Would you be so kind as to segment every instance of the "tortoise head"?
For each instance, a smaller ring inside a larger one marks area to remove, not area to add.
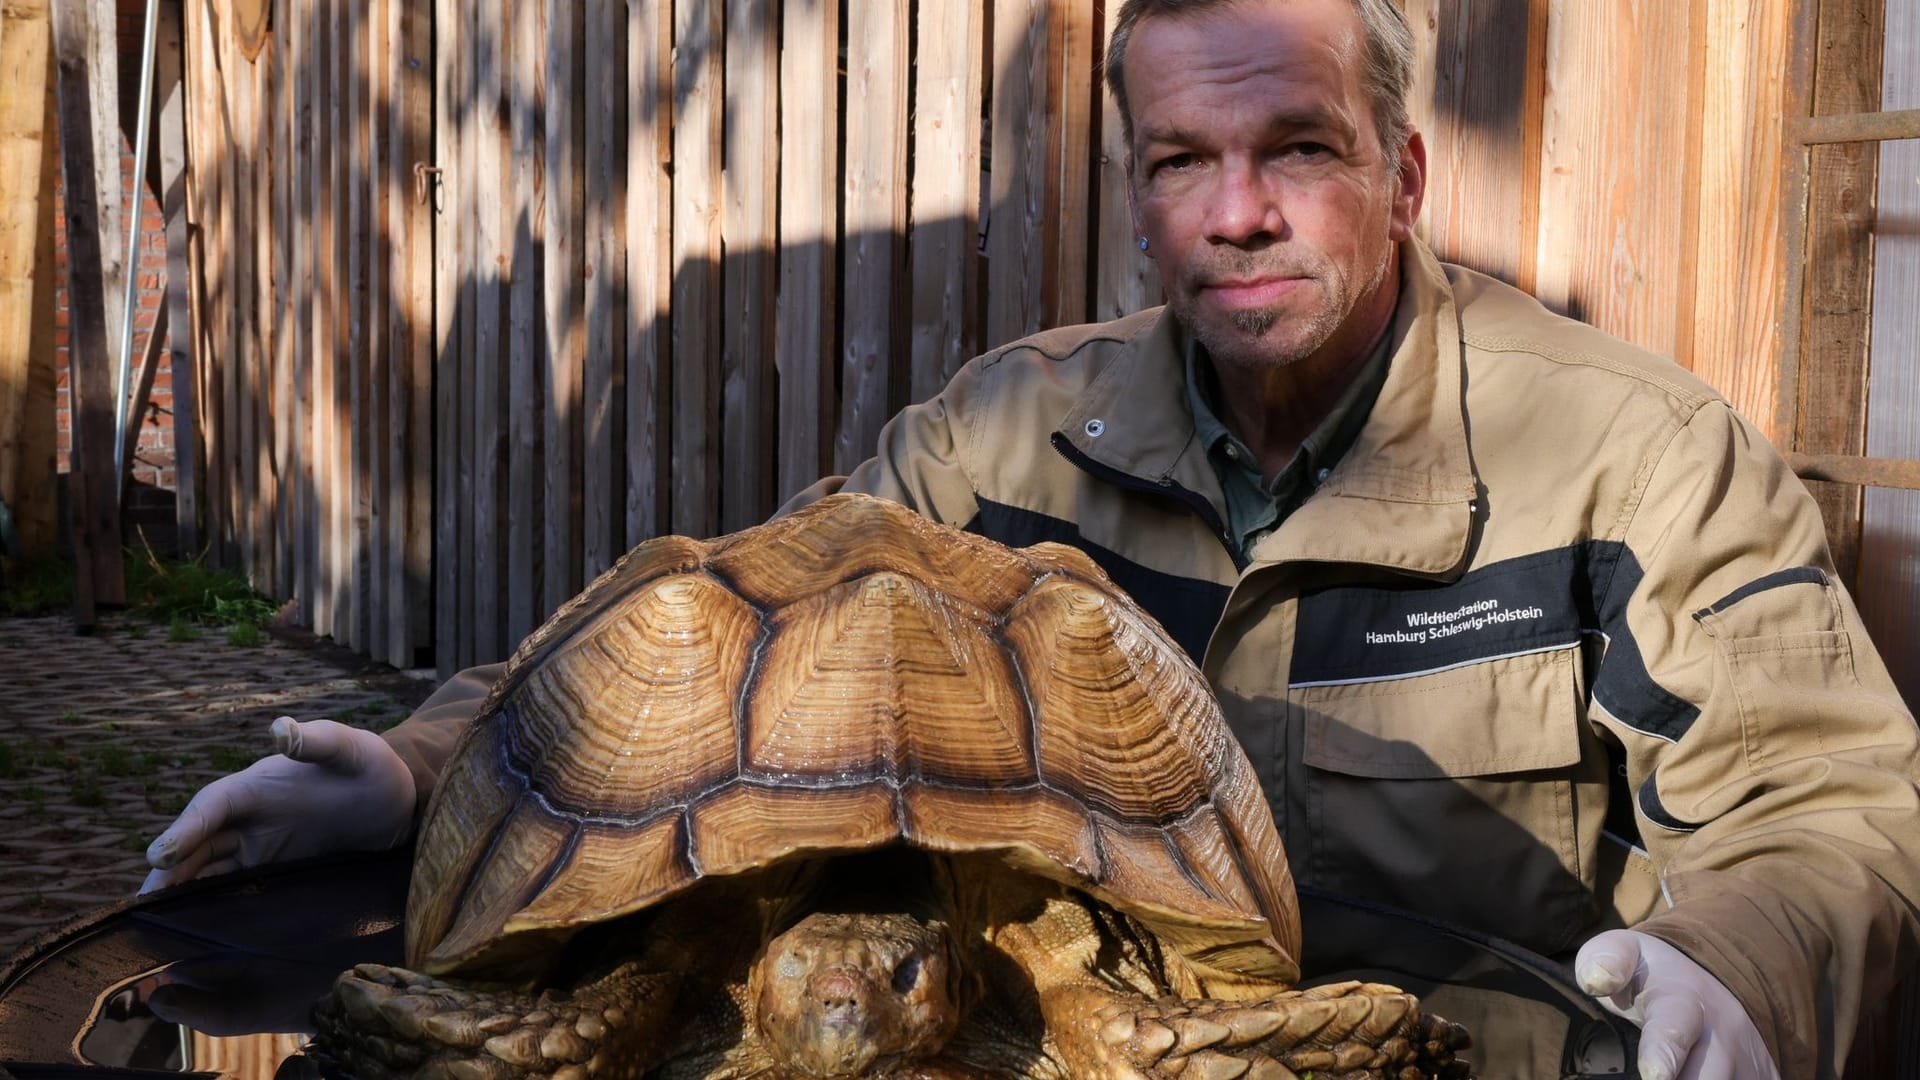
[[[963,1007],[957,950],[946,923],[896,913],[864,914],[815,913],[768,942],[755,964],[751,985],[758,1026],[765,1046],[777,1060],[799,1075],[822,1078],[857,1077],[878,1064],[887,1068],[937,1055],[958,1027]]]

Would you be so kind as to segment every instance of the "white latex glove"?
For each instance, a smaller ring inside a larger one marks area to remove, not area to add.
[[[1580,986],[1611,1012],[1639,1024],[1641,1031],[1637,1065],[1642,1080],[1779,1080],[1779,1074],[1758,1031],[1739,1000],[1723,984],[1679,950],[1657,937],[1630,930],[1612,930],[1595,936],[1576,953],[1575,974]]]
[[[190,801],[177,818],[146,850],[152,868],[139,891],[144,893],[194,878],[275,861],[337,851],[386,849],[403,842],[412,830],[416,793],[412,775],[402,760],[377,734],[323,719],[301,723],[283,715],[272,722],[276,754],[207,784]]]

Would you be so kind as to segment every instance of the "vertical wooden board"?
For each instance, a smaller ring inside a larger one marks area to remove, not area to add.
[[[390,621],[387,662],[400,669],[414,666],[417,647],[431,642],[432,509],[432,251],[431,185],[416,182],[416,169],[431,164],[432,32],[430,0],[389,0],[395,154],[390,163],[392,248],[394,292],[389,344],[389,382],[396,454],[390,459],[388,609]]]
[[[29,0],[0,10],[0,69],[14,74],[0,83],[0,495],[17,522],[40,521],[52,512],[53,426],[34,423],[39,408],[51,409],[51,369],[44,372],[35,345],[52,328],[39,326],[42,309],[51,312],[52,274],[36,273],[43,219],[50,222],[52,190],[45,184],[57,173],[58,145],[48,120],[47,94],[51,72],[51,30],[47,0]],[[30,546],[36,553],[51,548],[51,537],[42,533]]]
[[[367,508],[366,527],[360,546],[367,553],[360,593],[364,600],[362,624],[366,654],[383,660],[388,654],[388,605],[396,600],[388,588],[388,490],[385,480],[401,434],[391,413],[388,374],[394,362],[389,347],[395,286],[391,276],[390,200],[394,197],[388,164],[391,154],[391,82],[388,0],[367,0],[365,7],[367,27],[366,59],[362,66],[368,87],[364,124],[368,132],[364,182],[369,196],[364,230],[367,237],[364,392],[366,441],[361,503]]]
[[[994,0],[993,32],[994,44],[991,117],[990,204],[988,208],[986,350],[1042,329],[1046,322],[1046,174],[1052,162],[1053,115],[1047,96],[1050,39],[1049,14],[1052,0]]]
[[[626,202],[627,278],[625,352],[626,463],[625,542],[630,547],[663,531],[671,418],[664,395],[670,384],[666,368],[667,316],[672,275],[670,179],[666,168],[671,150],[671,0],[630,0],[628,7]]]
[[[721,530],[734,531],[762,521],[773,508],[776,415],[772,341],[777,259],[776,208],[778,173],[778,26],[776,5],[770,0],[727,0],[725,127],[723,170],[725,208],[722,218],[724,311],[722,349]]]
[[[1920,232],[1911,227],[1920,214],[1920,140],[1887,141],[1879,146],[1878,237],[1875,252],[1872,346],[1865,451],[1872,456],[1920,460],[1920,316],[1916,316],[1915,297],[1920,297]],[[1920,708],[1920,558],[1920,492],[1870,488],[1865,494],[1858,599],[1865,623],[1910,707]],[[1920,109],[1920,0],[1889,0],[1885,8],[1882,110]]]
[[[434,213],[433,238],[434,259],[433,406],[434,417],[433,554],[434,604],[433,641],[437,673],[444,679],[463,666],[460,645],[463,633],[458,600],[463,566],[459,532],[460,418],[460,388],[464,373],[459,356],[464,338],[460,315],[468,306],[460,271],[460,207],[464,204],[459,189],[465,178],[456,160],[461,142],[457,125],[462,112],[456,90],[467,35],[460,17],[463,7],[453,0],[433,0],[434,173],[429,196]]]
[[[1543,116],[1541,208],[1536,292],[1548,305],[1657,352],[1673,356],[1677,348],[1677,291],[1684,262],[1692,257],[1693,238],[1682,235],[1685,162],[1691,34],[1690,6],[1659,0],[1629,0],[1601,5],[1555,0],[1547,31],[1547,95]]]
[[[452,552],[457,559],[453,579],[457,620],[454,644],[458,667],[465,668],[484,661],[476,652],[476,591],[480,586],[476,566],[479,559],[475,511],[477,454],[474,399],[480,394],[478,364],[481,298],[477,219],[480,184],[480,147],[483,136],[476,55],[484,48],[479,39],[485,31],[480,12],[471,6],[456,8],[460,51],[450,92],[454,102],[454,143],[448,150],[455,178],[452,190],[453,201],[449,224],[456,234],[454,261],[459,379],[452,404],[456,460],[454,475],[455,507]]]
[[[358,383],[356,345],[363,330],[358,306],[363,287],[357,231],[360,199],[355,137],[360,105],[357,79],[360,50],[350,30],[360,24],[358,4],[335,0],[328,29],[331,93],[327,100],[333,193],[331,212],[332,338],[327,360],[332,384],[325,404],[333,431],[328,490],[331,512],[328,534],[332,614],[330,633],[337,640],[357,648],[356,573],[356,501],[359,434],[354,411]]]
[[[293,451],[286,464],[291,480],[288,545],[292,560],[291,592],[300,620],[312,626],[317,581],[313,473],[317,447],[313,424],[314,265],[312,184],[313,106],[314,77],[309,53],[313,18],[312,0],[288,0],[289,18],[277,24],[288,56],[290,148],[286,193],[289,228],[283,242],[289,253],[291,318],[285,329],[291,352],[289,413],[278,421],[286,431]]]
[[[1813,377],[1801,379],[1794,447],[1806,453],[1858,455],[1864,452],[1868,346],[1871,341],[1875,195],[1880,146],[1872,142],[1811,147],[1802,362]],[[1884,0],[1825,0],[1819,21],[1812,103],[1815,115],[1870,111],[1879,108],[1882,78]],[[1852,485],[1812,482],[1808,486],[1821,506],[1835,562],[1844,583],[1855,585],[1861,535],[1861,487]]]
[[[1428,164],[1428,185],[1419,231],[1443,259],[1458,262],[1526,288],[1531,286],[1539,208],[1539,131],[1547,0],[1411,0],[1406,10],[1416,43],[1415,82],[1408,97],[1410,118],[1424,135]]]
[[[512,234],[511,248],[503,254],[503,289],[507,295],[508,317],[506,344],[509,443],[506,512],[502,527],[506,534],[505,629],[507,642],[518,642],[534,629],[540,602],[539,539],[541,527],[542,448],[541,337],[543,295],[539,263],[546,230],[541,195],[543,141],[540,134],[545,47],[540,41],[542,0],[511,0],[506,8],[512,29],[505,47],[510,57],[511,163],[504,202]]]
[[[183,3],[183,47],[186,84],[184,129],[186,138],[188,275],[197,377],[195,388],[202,483],[202,515],[204,527],[200,552],[213,565],[221,565],[228,524],[224,512],[227,474],[222,453],[230,433],[221,421],[220,368],[226,355],[220,314],[224,292],[212,283],[225,280],[226,267],[217,246],[219,223],[214,209],[224,190],[216,142],[218,90],[202,4]]]
[[[911,193],[909,246],[911,255],[910,400],[923,402],[939,390],[967,359],[979,352],[975,306],[980,269],[977,241],[980,170],[980,128],[986,0],[925,0],[918,6],[917,53],[914,59],[915,97],[913,140],[915,167]]]
[[[269,587],[269,542],[265,534],[268,480],[266,406],[271,383],[268,337],[270,329],[270,263],[263,258],[268,252],[262,241],[269,231],[260,211],[268,164],[265,153],[263,66],[272,63],[270,50],[260,53],[255,63],[240,62],[235,48],[236,62],[231,67],[239,141],[238,174],[233,210],[235,244],[241,251],[242,272],[239,284],[241,351],[236,370],[242,426],[241,493],[240,515],[244,537],[243,566],[255,587]],[[136,222],[137,204],[129,203],[129,224]]]
[[[1700,128],[1699,172],[1692,185],[1699,201],[1698,236],[1693,245],[1694,290],[1692,303],[1681,297],[1682,308],[1693,313],[1692,340],[1677,345],[1694,371],[1723,393],[1738,411],[1765,428],[1776,417],[1775,387],[1778,371],[1775,337],[1784,257],[1779,211],[1786,67],[1793,0],[1699,0],[1707,5],[1703,94],[1696,107]]]
[[[268,421],[272,435],[272,464],[275,489],[271,532],[274,561],[272,596],[283,601],[295,595],[295,526],[292,512],[297,489],[292,458],[299,444],[292,435],[295,313],[293,235],[298,221],[291,212],[296,190],[290,158],[298,139],[293,108],[295,55],[289,50],[289,28],[295,20],[294,0],[275,0],[272,25],[280,28],[271,39],[271,86],[267,119],[271,129],[272,155],[271,183],[265,186],[267,230],[263,242],[273,256],[273,399]]]
[[[118,176],[117,167],[105,172],[97,161],[90,99],[100,91],[91,44],[93,22],[111,13],[100,4],[74,3],[54,6],[52,37],[57,75],[60,129],[70,135],[62,141],[64,189],[69,259],[71,464],[69,481],[72,537],[76,559],[73,615],[82,628],[94,626],[98,604],[124,603],[124,589],[118,580],[120,566],[117,505],[113,497],[112,440],[112,381],[107,359],[110,350],[104,277],[101,270],[105,249],[96,188]]]
[[[781,72],[780,181],[780,283],[775,315],[775,361],[779,379],[779,431],[783,434],[777,496],[783,501],[812,482],[830,467],[834,407],[832,358],[837,356],[833,314],[837,309],[835,273],[838,245],[831,200],[839,188],[837,146],[839,138],[838,75],[836,60],[839,3],[786,3],[783,8]]]
[[[245,109],[236,66],[241,63],[232,36],[221,32],[225,24],[211,3],[206,7],[207,49],[204,54],[211,64],[214,114],[209,149],[220,175],[219,195],[212,208],[216,229],[215,299],[220,341],[216,358],[219,381],[219,421],[222,426],[220,462],[222,502],[221,562],[227,567],[246,574],[249,553],[246,515],[249,505],[246,463],[252,459],[249,402],[245,400],[251,323],[251,248],[243,241],[241,210],[251,173],[247,135],[243,128]]]
[[[503,91],[511,88],[501,57],[508,25],[501,4],[483,4],[471,8],[473,77],[466,105],[475,116],[465,135],[473,142],[471,175],[473,244],[465,272],[472,277],[473,333],[471,414],[472,448],[471,512],[472,560],[467,567],[472,593],[472,662],[489,663],[503,658],[503,569],[506,535],[500,493],[505,481],[503,456],[506,445],[506,425],[501,394],[504,372],[501,343],[507,295],[501,287],[503,177],[507,169]]]
[[[714,534],[718,524],[717,427],[718,405],[715,373],[718,367],[719,336],[722,97],[722,5],[680,2],[675,9],[675,89],[672,332],[673,380],[672,487],[669,513],[673,532],[702,537]]]
[[[56,481],[56,320],[54,284],[44,278],[36,286],[30,321],[34,329],[28,347],[27,393],[22,424],[22,444],[35,449],[17,460],[19,484],[13,491],[15,521],[24,557],[31,558],[55,551],[60,523]],[[48,133],[48,142],[41,156],[34,265],[51,267],[55,259],[54,206],[59,173],[58,156],[51,137],[57,126],[51,60],[49,56],[41,81],[43,104],[42,131]]]
[[[897,305],[906,209],[905,157],[909,27],[904,9],[889,0],[850,0],[847,6],[847,101],[843,198],[844,246],[840,411],[834,450],[834,470],[844,473],[875,452],[879,430],[891,413],[890,364],[896,353],[894,312]]]
[[[618,314],[624,275],[624,232],[618,227],[623,145],[615,143],[622,122],[624,42],[615,29],[625,5],[614,0],[586,0],[583,42],[583,82],[580,92],[584,123],[583,194],[586,351],[584,357],[582,405],[582,577],[589,581],[610,566],[619,553],[618,534],[624,531],[620,473],[625,458],[617,453],[615,422],[622,414],[615,396],[615,357],[622,328]]]
[[[578,37],[577,5],[561,0],[546,3],[545,155],[545,246],[543,260],[545,296],[545,487],[542,615],[557,608],[580,588],[578,500],[581,371],[585,340],[578,315],[581,305],[581,235],[578,114],[573,97],[573,75]]]
[[[1054,164],[1046,173],[1047,198],[1045,275],[1048,325],[1069,325],[1088,320],[1089,288],[1088,282],[1092,167],[1096,146],[1092,116],[1094,105],[1094,15],[1089,0],[1052,0],[1049,22],[1050,53],[1048,95],[1054,142],[1048,159]]]
[[[369,538],[371,505],[367,491],[369,444],[372,434],[372,411],[367,393],[369,282],[369,218],[371,214],[371,174],[369,170],[369,53],[367,49],[367,7],[361,1],[340,16],[340,86],[347,102],[342,118],[342,148],[347,160],[341,183],[348,202],[344,235],[348,281],[346,318],[348,347],[341,356],[347,388],[341,412],[346,468],[346,530],[342,566],[345,635],[333,634],[353,651],[367,651],[367,604],[369,600]]]
[[[311,180],[308,187],[312,200],[311,219],[306,240],[311,273],[310,300],[311,354],[308,362],[311,445],[309,528],[312,534],[312,628],[316,634],[332,634],[335,605],[334,500],[335,452],[338,436],[333,405],[334,315],[339,303],[335,272],[338,264],[333,241],[333,204],[332,155],[336,142],[332,136],[330,100],[337,90],[332,75],[332,12],[329,0],[310,0],[310,17],[305,28],[309,146],[306,162]]]
[[[1093,318],[1104,322],[1161,302],[1161,286],[1152,260],[1139,249],[1128,197],[1131,151],[1116,101],[1110,93],[1102,93],[1098,187],[1099,226],[1095,249],[1096,285]],[[1110,41],[1121,4],[1109,2],[1105,5],[1102,43]],[[1424,0],[1410,0],[1410,5]]]

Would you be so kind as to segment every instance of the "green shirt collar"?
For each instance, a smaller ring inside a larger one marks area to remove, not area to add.
[[[1200,344],[1190,338],[1185,357],[1188,396],[1198,438],[1219,478],[1226,503],[1228,537],[1234,542],[1236,558],[1245,563],[1248,551],[1283,521],[1323,481],[1358,436],[1387,376],[1393,334],[1386,334],[1336,403],[1269,487],[1264,485],[1259,462],[1249,448],[1219,420],[1215,407],[1219,392],[1213,368]]]

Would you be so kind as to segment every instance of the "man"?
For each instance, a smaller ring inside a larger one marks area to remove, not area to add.
[[[1388,0],[1126,0],[1110,52],[1108,77],[1127,124],[1138,241],[1158,265],[1170,305],[1109,324],[1051,331],[976,359],[934,400],[894,418],[873,457],[837,487],[875,492],[1013,544],[1059,539],[1085,548],[1200,661],[1266,787],[1298,880],[1466,924],[1573,961],[1584,988],[1644,1026],[1638,1066],[1647,1078],[1833,1076],[1842,1066],[1860,1009],[1912,963],[1920,762],[1914,727],[1832,574],[1817,510],[1759,435],[1686,371],[1543,310],[1517,291],[1435,259],[1411,234],[1426,184],[1424,145],[1404,119],[1411,37]],[[154,846],[155,885],[193,872],[315,850],[396,843],[490,673],[466,672],[386,740],[330,725],[277,723],[290,753],[210,786]],[[351,835],[313,826],[331,812],[355,822]]]

